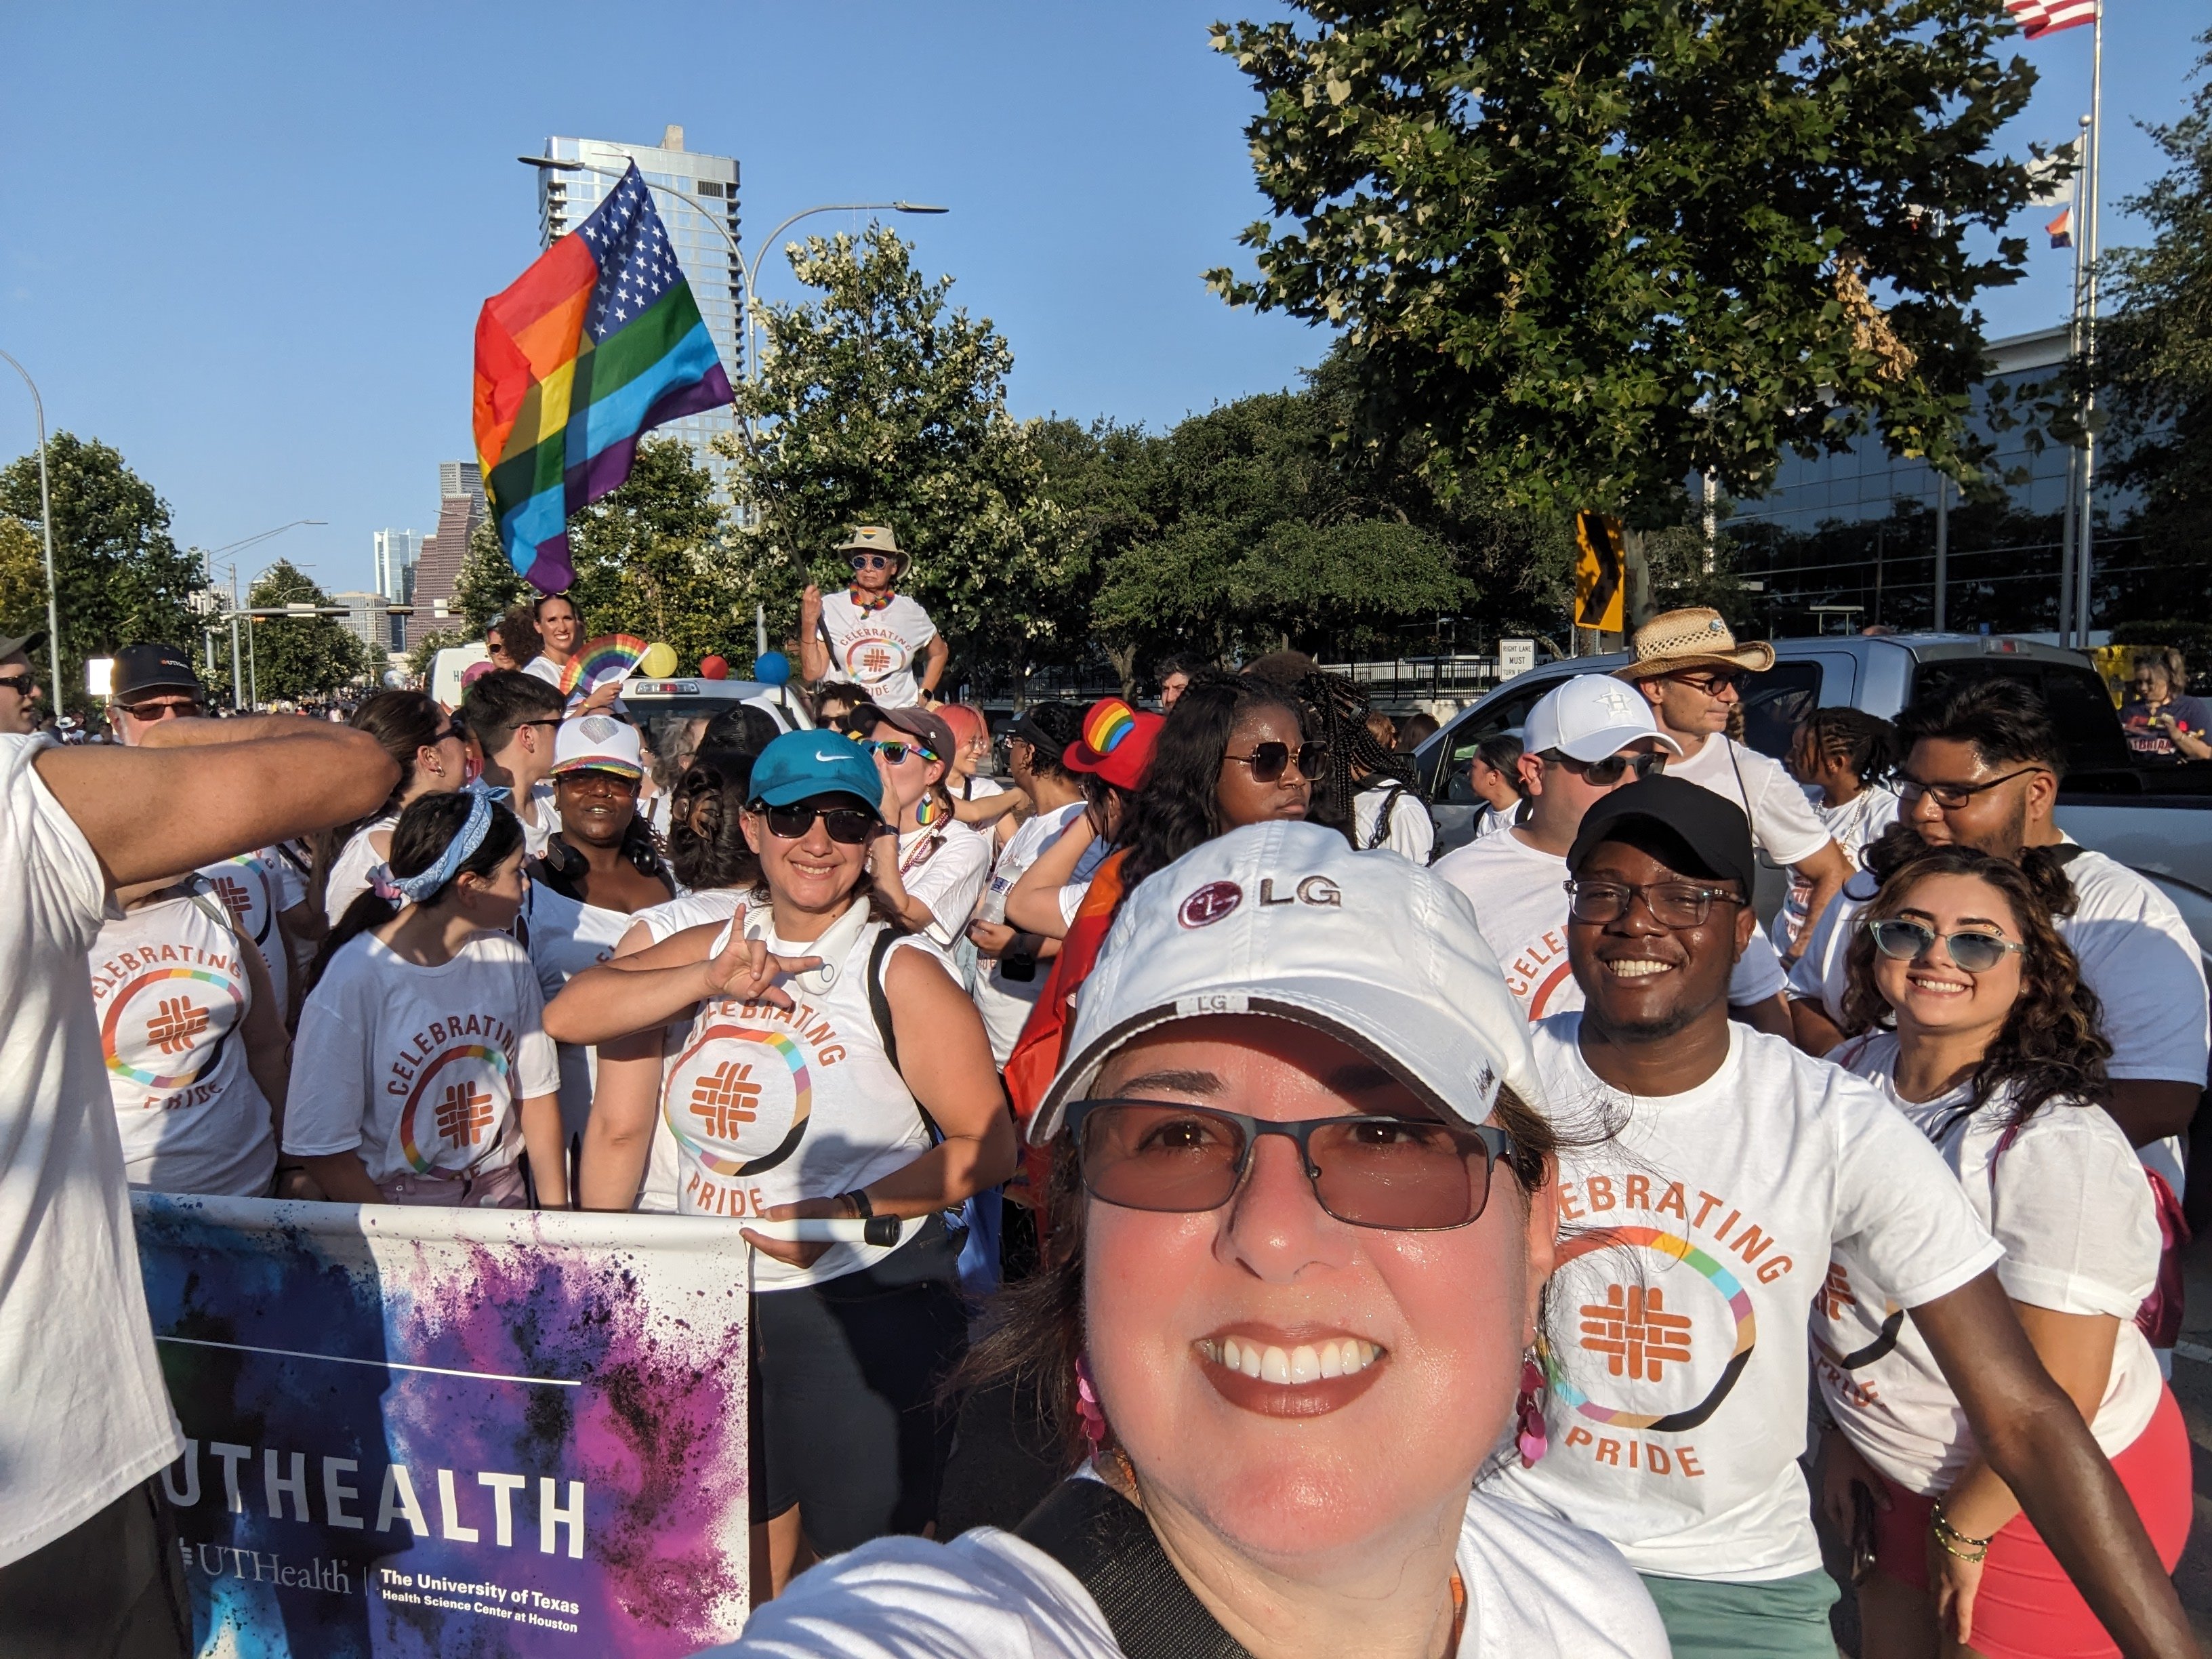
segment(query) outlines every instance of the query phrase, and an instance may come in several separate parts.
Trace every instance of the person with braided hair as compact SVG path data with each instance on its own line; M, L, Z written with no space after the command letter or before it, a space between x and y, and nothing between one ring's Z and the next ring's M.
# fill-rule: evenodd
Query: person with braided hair
M1922 848L1892 871L1859 917L1849 945L1844 1020L1857 1033L1829 1057L1876 1085L1943 1156L1978 1217L2005 1249L1995 1271L2044 1367L2066 1392L2112 1466L2167 1571L2180 1557L2191 1516L2187 1431L2136 1316L2157 1277L2161 1243L2152 1195L2127 1136L2100 1106L2111 1097L2100 1004L2053 920L2074 912L2077 897L2053 848L2028 848L2014 860L1954 843ZM1940 1632L1973 1652L2014 1658L2118 1650L1968 1429L1964 1409L1916 1325L1890 1318L1896 1297L1839 1241L1812 1316L1815 1375L1834 1424L1824 1437L1822 1510L1846 1536L1869 1492L1873 1525L1857 1524L1875 1569L1858 1590L1868 1659L1935 1651Z
M1860 849L1897 820L1901 801L1887 780L1901 758L1894 726L1881 718L1845 705L1816 708L1797 727L1785 763L1790 772L1814 799L1816 811L1835 842L1856 867ZM1794 954L1805 925L1812 884L1792 867L1784 905L1772 923L1771 935L1777 950L1786 957Z

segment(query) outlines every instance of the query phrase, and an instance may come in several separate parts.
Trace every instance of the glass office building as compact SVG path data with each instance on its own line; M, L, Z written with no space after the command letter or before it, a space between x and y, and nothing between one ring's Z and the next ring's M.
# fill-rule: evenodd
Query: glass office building
M732 385L743 379L743 276L732 244L739 233L738 163L735 159L687 151L681 126L671 125L657 146L592 138L555 137L545 141L544 156L620 172L633 160L653 191L653 198ZM577 228L618 181L599 172L537 169L542 246ZM655 435L681 439L719 478L727 465L708 447L714 436L736 430L735 416L726 406L657 428ZM669 191L682 191L698 204L688 203Z
M1954 630L2046 633L2057 629L2070 459L2075 453L2056 442L2035 443L2028 423L1999 424L1986 391L1978 393L1972 428L1995 445L1996 483L1966 497L1952 484L1939 502L1938 477L1925 464L1892 458L1877 435L1862 436L1839 453L1785 459L1764 496L1718 503L1718 525L1733 543L1736 574L1765 587L1752 596L1771 638L1881 626L1905 631L1933 624L1939 532L1945 545L1947 626ZM2114 608L2135 609L2129 585L2140 563L2128 500L2099 483L2092 545L2094 586L2091 627L2106 626ZM1991 342L1990 379L2015 397L2054 380L2068 356L2068 331L2063 326ZM1701 486L1690 482L1693 507Z

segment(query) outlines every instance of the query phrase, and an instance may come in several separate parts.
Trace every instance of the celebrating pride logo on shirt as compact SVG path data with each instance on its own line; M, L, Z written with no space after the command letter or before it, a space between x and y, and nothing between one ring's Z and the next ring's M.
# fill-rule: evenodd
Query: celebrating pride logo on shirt
M1695 1370L1698 1358L1716 1346L1715 1309L1710 1296L1683 1301L1683 1290L1709 1285L1734 1323L1729 1356L1717 1380L1696 1404L1684 1410L1658 1413L1604 1403L1572 1381L1555 1351L1544 1355L1547 1378L1555 1395L1584 1417L1621 1431L1687 1431L1706 1422L1732 1390L1755 1346L1756 1322L1748 1292L1727 1267L1686 1238L1656 1228L1634 1226L1603 1230L1562 1243L1556 1267L1603 1251L1609 1254L1592 1266L1610 1273L1632 1270L1632 1252L1691 1267L1697 1279L1668 1274L1669 1285L1608 1282L1579 1301L1580 1349L1594 1359L1581 1369L1602 1375L1590 1389L1610 1394L1622 1384L1660 1386Z
M240 1022L246 1002L245 990L234 975L208 968L177 966L157 969L129 980L109 1000L101 1034L106 1062L112 1073L149 1089L166 1092L184 1089L214 1066L224 1042Z
M511 1096L508 1058L501 1048L471 1042L442 1048L416 1075L399 1116L398 1136L402 1155L417 1174L428 1174L440 1168L470 1167L496 1137L498 1122ZM436 1154L448 1148L459 1156L458 1161L442 1163Z
M787 1032L732 1023L710 1023L672 1066L664 1086L663 1116L684 1153L718 1176L731 1179L757 1174L783 1163L796 1151L811 1115L812 1081L805 1049Z
M911 659L911 653L905 641L896 634L880 627L863 625L849 635L842 648L848 671L852 678L865 685L877 683L904 669Z

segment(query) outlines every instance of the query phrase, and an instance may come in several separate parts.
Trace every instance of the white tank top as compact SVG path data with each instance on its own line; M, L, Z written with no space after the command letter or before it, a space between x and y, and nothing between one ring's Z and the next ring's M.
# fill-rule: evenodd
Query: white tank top
M743 915L750 903L749 889L726 888L684 892L672 899L637 912L631 921L646 927L653 944L696 926L723 923ZM647 1169L635 1207L642 1212L670 1213L678 1211L682 1174L679 1148L664 1115L656 1110ZM671 1058L681 1051L691 1026L689 1019L672 1023L667 1039L667 1053Z
M763 1216L771 1206L860 1188L919 1158L930 1145L916 1102L884 1052L868 997L870 954L885 924L871 921L854 939L830 991L817 995L787 976L778 983L794 1002L788 1011L765 1001L716 1000L702 1004L681 1048L664 1074L661 1117L678 1145L679 1212L738 1218ZM826 1281L869 1267L890 1254L890 1248L840 1243L805 1270L756 1255L753 1288L767 1291ZM765 941L773 954L794 957L812 954L810 945L783 941L769 932ZM924 939L902 937L892 949L922 949L944 960ZM726 927L712 948L719 954L731 937Z
M266 1195L276 1154L270 1107L247 1069L243 1028L252 995L240 933L222 920L223 906L198 882L197 896L167 899L105 921L88 960L107 1078L131 1184L167 1192L236 1196Z

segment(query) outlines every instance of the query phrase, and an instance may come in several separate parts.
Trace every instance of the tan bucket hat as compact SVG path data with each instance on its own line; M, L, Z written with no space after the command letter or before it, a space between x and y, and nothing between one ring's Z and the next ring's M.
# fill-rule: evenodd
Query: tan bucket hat
M833 550L841 554L860 551L877 553L896 558L898 570L903 571L909 562L908 556L897 545L893 531L889 526L864 525L854 527Z
M1662 613L1636 630L1630 643L1634 661L1613 672L1618 678L1636 680L1699 667L1728 666L1759 673L1773 666L1776 653L1770 643L1759 641L1740 646L1724 619L1712 608L1692 607Z

